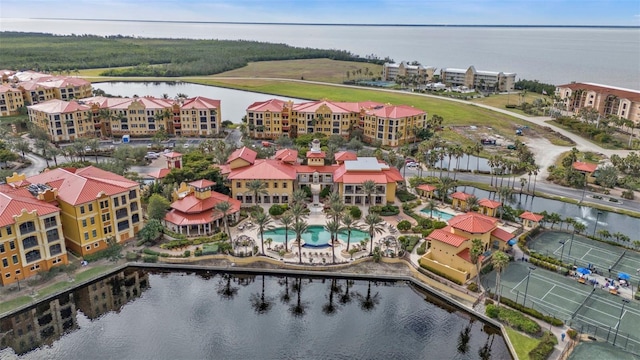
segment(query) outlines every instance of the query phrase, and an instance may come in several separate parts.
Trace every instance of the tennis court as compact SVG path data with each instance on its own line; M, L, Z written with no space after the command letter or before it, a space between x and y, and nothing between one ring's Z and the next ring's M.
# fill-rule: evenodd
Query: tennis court
M546 231L541 233L529 243L530 249L542 254L554 257L558 259L563 258L565 262L572 262L579 267L584 267L595 266L599 273L608 277L617 278L618 273L622 272L630 275L632 284L637 284L640 279L636 271L640 268L640 255L638 252L611 245L590 239L576 234L572 242L570 233L554 231ZM564 247L561 242L565 242ZM611 273L607 272L611 268Z
M528 277L530 264L525 262L512 262L502 274L501 289L502 296L523 304L526 296L526 306L537 310L547 315L552 315L581 330L582 327L598 329L597 336L606 338L610 337L609 342L613 341L616 327L620 318L618 340L626 343L628 347L640 350L640 334L637 329L640 322L640 303L635 301L625 304L624 311L621 317L622 299L618 296L609 294L607 290L579 283L575 279L542 269L533 269ZM489 289L495 292L495 272L491 272L484 277L483 284Z

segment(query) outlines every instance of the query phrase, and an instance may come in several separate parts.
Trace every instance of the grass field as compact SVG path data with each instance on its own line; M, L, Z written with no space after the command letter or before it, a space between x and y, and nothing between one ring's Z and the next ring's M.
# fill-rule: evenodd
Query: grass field
M529 359L528 353L540 343L540 340L532 338L517 331L509 327L505 326L506 332L514 348L519 359Z
M473 102L487 105L499 108L504 109L507 104L517 105L521 100L520 94L515 93L513 94L505 94L489 95L491 96L470 100ZM529 92L527 92L524 98L524 102L532 103L536 99L540 99L549 98L551 97L540 94ZM528 115L522 111L518 109L507 109L510 111L524 115Z
M611 149L615 150L620 149L625 149L629 139L628 135L624 135L614 131L612 134L612 137L619 141L622 146L617 146L611 142L599 142L584 136L569 127L559 123L554 120L548 120L547 122L557 127L561 128L570 132L584 138L592 143L601 147L605 149Z
M250 63L245 67L214 75L215 78L220 77L245 77L268 78L305 79L306 80L333 83L342 83L346 80L362 79L381 76L382 66L374 64L326 59L307 59L305 60L292 60L274 61L254 62ZM375 75L365 77L363 74L367 70ZM360 70L362 74L353 76L353 70L357 71ZM347 79L346 72L350 73Z

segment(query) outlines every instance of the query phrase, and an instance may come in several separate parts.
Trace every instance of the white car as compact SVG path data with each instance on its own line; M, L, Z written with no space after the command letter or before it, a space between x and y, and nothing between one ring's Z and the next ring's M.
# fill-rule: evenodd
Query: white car
M405 165L409 168L417 167L419 165L415 162L410 162Z
M187 149L188 147L189 149L189 144L187 143L186 142L183 146L183 148Z

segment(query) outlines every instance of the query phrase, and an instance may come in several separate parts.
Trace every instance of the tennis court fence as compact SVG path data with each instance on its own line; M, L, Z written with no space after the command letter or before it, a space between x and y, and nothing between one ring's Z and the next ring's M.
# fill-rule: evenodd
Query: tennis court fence
M599 341L604 341L636 355L640 355L640 343L637 338L631 336L630 334L621 332L616 332L615 327L607 326L600 326L589 323L589 320L578 315L578 316L567 323L571 327L581 333L595 338Z

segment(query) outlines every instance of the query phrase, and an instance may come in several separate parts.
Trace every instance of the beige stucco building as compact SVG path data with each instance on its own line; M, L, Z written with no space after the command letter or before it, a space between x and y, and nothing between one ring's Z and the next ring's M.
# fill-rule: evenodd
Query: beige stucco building
M463 86L472 89L487 91L513 91L515 86L516 78L516 73L509 73L489 71L484 71L476 70L474 66L470 66L468 69L446 68L441 69L440 80L441 82L453 87L458 87Z
M636 90L626 89L591 83L571 83L556 87L556 95L560 98L565 110L577 113L583 108L593 108L603 116L613 115L625 119L633 121L636 125L640 123L640 91Z

